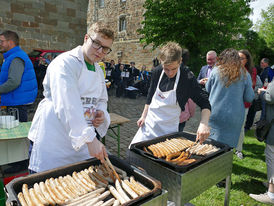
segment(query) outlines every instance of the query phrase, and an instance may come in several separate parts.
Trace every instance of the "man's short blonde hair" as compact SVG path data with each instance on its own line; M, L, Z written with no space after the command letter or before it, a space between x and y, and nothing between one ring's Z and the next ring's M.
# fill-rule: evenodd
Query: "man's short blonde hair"
M103 34L104 37L110 39L114 41L114 34L113 30L109 29L109 27L105 24L101 22L97 22L93 24L89 27L88 32L88 34L91 35L94 33L99 33Z
M179 61L177 62L181 61L182 57L182 49L178 43L173 42L169 42L166 44L161 48L159 57L161 61L161 64L171 64L172 62Z

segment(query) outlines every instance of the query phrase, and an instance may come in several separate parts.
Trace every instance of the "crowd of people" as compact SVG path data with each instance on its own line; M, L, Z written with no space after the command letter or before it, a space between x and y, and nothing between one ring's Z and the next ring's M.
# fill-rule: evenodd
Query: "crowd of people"
M140 70L135 66L135 62L130 62L130 64L125 64L121 62L121 59L118 59L118 61L116 65L114 59L109 62L105 62L106 78L107 79L111 82L111 88L114 88L116 91L116 97L126 96L126 88L131 87L137 88L136 89L140 94L146 96L148 92L148 89L150 84L151 76L151 72L147 70L146 66L144 64Z
M148 72L145 65L140 70L135 67L135 61L124 65L119 58L116 65L114 60L104 63L102 68L100 63L111 50L114 39L114 32L102 23L95 23L89 29L83 39L83 44L67 52L63 53L54 59L40 59L35 64L35 68L41 68L43 78L43 82L37 82L34 67L28 56L19 46L19 37L15 32L7 31L0 34L0 47L5 60L1 65L0 80L0 95L1 106L16 108L19 112L19 121L27 121L27 106L33 103L36 97L38 88L43 87L44 99L40 102L33 118L28 137L30 141L30 160L28 168L31 173L40 172L93 157L97 158L103 163L108 155L105 146L100 142L98 137L104 137L110 124L110 117L107 110L108 97L105 78L109 80L115 89L117 98L124 95L125 89L131 86L140 90L147 98L141 117L137 122L139 128L130 145L138 142L155 138L167 134L183 130L185 122L194 114L196 105L201 108L201 117L197 133L197 141L203 143L208 137L219 142L229 145L240 159L244 158L242 149L244 134L253 124L256 111L253 107L255 100L260 98L262 103L262 118L271 121L274 115L274 68L270 68L270 60L264 57L261 61L261 71L255 68L250 53L246 50L225 49L219 55L214 51L209 51L206 56L207 65L203 66L197 79L186 63L190 51L182 49L176 42L168 42L160 49L159 61L156 57L153 61L154 68L152 72ZM265 151L267 168L267 193L258 195L250 194L256 201L274 204L274 123L271 127L266 140L266 147Z

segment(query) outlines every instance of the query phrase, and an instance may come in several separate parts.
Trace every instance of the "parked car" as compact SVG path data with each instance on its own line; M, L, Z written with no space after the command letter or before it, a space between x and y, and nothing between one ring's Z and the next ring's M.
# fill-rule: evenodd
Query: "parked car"
M33 51L29 53L29 56L34 66L35 71L38 85L38 89L41 90L43 89L42 83L46 73L47 67L51 60L53 59L60 54L64 52L65 51L57 50L50 50L38 49L34 49ZM50 60L49 55L51 55L51 59Z
M33 51L29 53L29 56L33 64L34 64L36 60L37 62L39 59L39 57L43 57L44 60L47 59L48 55L51 55L53 59L60 54L64 52L65 51L57 50L50 50L38 49L34 49Z

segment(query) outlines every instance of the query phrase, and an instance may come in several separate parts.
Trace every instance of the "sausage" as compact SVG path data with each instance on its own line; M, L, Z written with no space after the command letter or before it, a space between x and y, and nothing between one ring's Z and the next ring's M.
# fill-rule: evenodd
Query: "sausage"
M100 201L95 204L92 206L101 206L104 202L105 201ZM89 206L88 204L87 206Z
M72 180L73 178L75 182L76 181L80 187L84 189L86 194L88 192L90 191L90 187L89 189L86 185L85 186L79 178L76 172L73 172L72 176Z
M130 199L124 191L121 186L121 185L117 179L116 180L115 185L116 189L123 198L125 201L126 199L126 202L130 201Z
M22 193L23 191L24 198L29 206L35 206L35 204L32 200L29 193L28 186L27 184L23 184L22 189Z
M79 201L73 202L67 205L73 206L75 205L79 206L83 206L81 205L86 206L93 205L98 202L106 198L110 193L109 191L104 192L103 194L99 195L101 193L98 193L99 190L95 193L92 192L90 193L91 195L87 196Z
M87 206L87 204L91 202L94 203L99 201L98 199L98 195L97 193L89 194L88 192L89 196L85 196L85 197L76 201L74 201L64 204L67 206Z
M49 203L45 197L42 193L41 191L38 183L35 183L33 189L34 187L34 192L36 193L37 197L43 205L48 205Z
M133 198L133 199L138 197L138 194L133 191L124 181L123 179L122 184L123 189Z
M52 197L51 196L46 187L44 182L40 182L39 185L40 188L42 193L46 199L49 203L50 205L54 206L56 203Z
M106 160L103 164L107 171L110 177L113 181L114 183L115 181L115 179L112 171L106 163Z
M49 180L48 178L45 182L45 185L49 193L52 198L53 200L54 198L54 200L57 204L61 204L60 205L64 203L64 200L59 199L57 195L56 196L55 192L50 185Z
M98 189L86 194L74 199L67 201L66 204L71 204L80 201L80 200L93 197L98 196L98 194L102 193L105 189L106 188L101 188L99 189Z
M94 189L96 188L96 185L94 181L90 178L88 174L88 170L86 169L84 170L82 170L81 173L84 178L92 185L93 185Z
M73 199L73 195L71 195L67 192L65 188L63 188L61 184L58 179L59 178L55 178L55 180L54 178L55 184L57 188L58 190L59 188L60 193L67 199L65 200L72 199Z
M140 189L146 193L146 192L150 192L150 190L142 184L136 181L135 180L133 176L130 177L130 182L132 183Z
M25 199L24 200L24 196L22 192L19 192L17 196L21 205L24 206L28 206L28 205Z
M140 190L136 187L134 186L135 185L130 182L128 181L130 180L124 180L125 184L127 184L133 191L139 195L143 195L144 193L144 191Z
M29 191L30 196L33 203L37 206L43 206L42 202L38 199L35 193L33 188L30 188Z
M196 159L189 159L185 160L177 164L181 166L190 164L196 161Z
M166 161L168 161L173 160L171 159L177 157L181 154L180 150L179 152L172 153L166 156Z
M59 190L55 184L54 178L50 178L49 180L49 184L52 190L58 198L59 199L65 201L67 199Z
M123 170L113 165L114 169L115 167L116 172L122 175L123 179L126 178L127 178L127 173Z
M176 158L171 160L172 162L176 162L180 159L184 157L188 157L188 154L190 153L186 152L183 151L180 155L180 156Z
M113 204L113 206L119 206L120 204L119 200L115 200Z
M87 193L87 191L80 186L70 175L68 175L64 177L64 180L67 184L68 185L75 191L76 191L79 196L80 196Z
M108 181L105 180L104 177L101 176L101 175L94 171L92 167L89 167L88 170L91 174L95 174L94 175L100 182L105 183L103 184L107 186L108 185Z
M112 198L102 204L101 206L112 206L115 201L115 198Z
M83 176L80 172L78 173L76 173L76 174L82 183L88 188L89 188L89 191L91 191L95 189L95 186L88 182Z
M110 176L105 174L104 175L103 170L99 169L95 171L95 172L101 176L109 183L113 183L113 180L109 177Z
M75 198L79 196L76 192L77 191L72 190L70 186L68 185L67 184L62 176L61 175L58 179L59 182L62 186L65 191L73 198Z
M109 185L108 187L112 195L118 200L119 200L120 203L123 204L127 201L118 193L118 192L113 186Z
M103 200L108 196L110 195L110 191L105 191L105 192L101 194L98 198L100 199L98 200Z

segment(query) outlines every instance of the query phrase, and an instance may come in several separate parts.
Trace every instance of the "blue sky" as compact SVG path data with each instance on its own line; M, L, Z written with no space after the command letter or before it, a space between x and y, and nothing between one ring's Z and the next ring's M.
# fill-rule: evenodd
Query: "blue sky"
M251 8L253 8L253 15L249 16L252 21L254 25L260 18L261 9L262 10L266 10L267 8L271 3L274 4L274 0L256 0L250 3Z

